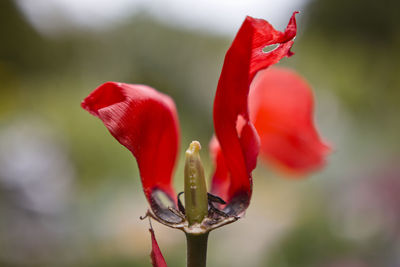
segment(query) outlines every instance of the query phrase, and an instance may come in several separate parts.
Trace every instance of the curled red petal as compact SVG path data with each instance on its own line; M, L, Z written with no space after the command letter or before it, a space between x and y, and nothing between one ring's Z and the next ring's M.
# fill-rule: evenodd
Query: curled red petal
M306 174L319 168L324 165L326 155L330 150L329 146L323 143L315 127L313 120L313 115L314 101L312 92L310 87L306 81L292 70L276 67L260 71L252 82L249 100L249 104L251 119L255 126L260 137L261 143L261 154L267 161L280 168L290 172L291 174L302 175Z
M154 230L150 228L149 230L151 234L152 246L152 250L150 255L153 267L167 267L166 261L165 260L162 254L155 237Z
M181 220L175 216L161 203L159 195L164 194L171 200L172 205L176 205L175 193L171 183L178 150L179 134L177 114L175 104L171 98L147 86L112 82L107 82L96 89L82 102L81 106L92 114L100 118L113 136L123 145L131 151L137 160L144 192L154 212L160 217L169 221Z
M216 136L220 144L225 164L230 174L220 179L229 179L228 198L228 207L232 213L238 214L243 212L248 206L252 191L252 182L251 173L255 166L259 149L258 136L252 124L249 119L247 99L251 82L258 71L278 62L283 57L292 55L291 49L296 32L295 12L292 16L287 27L284 32L277 31L265 20L248 17L244 21L231 46L227 52L218 85L214 103L214 126ZM278 45L275 49L269 52L263 52L263 48L270 45ZM213 191L221 191L216 186Z

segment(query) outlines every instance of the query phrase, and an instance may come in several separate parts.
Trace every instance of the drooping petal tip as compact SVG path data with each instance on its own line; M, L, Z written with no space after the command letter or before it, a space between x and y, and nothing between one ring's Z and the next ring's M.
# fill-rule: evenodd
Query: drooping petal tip
M125 97L122 90L115 90L122 84L115 82L106 82L97 88L88 96L81 102L81 107L86 110L93 115L99 117L98 111L99 109L107 107L117 103L123 102L125 99Z

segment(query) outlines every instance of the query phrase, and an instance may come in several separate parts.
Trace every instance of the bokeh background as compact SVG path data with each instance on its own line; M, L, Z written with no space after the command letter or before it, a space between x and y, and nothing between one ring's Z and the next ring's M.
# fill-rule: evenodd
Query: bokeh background
M203 145L202 155L208 176L212 171L207 145L212 133L212 102L225 52L246 14L267 19L279 29L283 30L292 12L298 9L298 34L293 49L295 56L281 60L279 65L293 68L307 79L314 89L316 100L316 120L322 135L334 148L325 168L305 179L297 180L288 178L261 162L254 173L254 196L245 218L210 235L208 266L341 267L400 267L400 22L398 18L399 2L395 0L378 1L368 0L203 1L55 0L1 0L0 8L0 266L149 266L150 238L147 221L138 220L145 213L147 206L140 184L136 163L130 152L113 139L100 121L80 108L80 101L92 90L107 80L147 84L172 96L178 108L181 125L181 155L191 140L199 140ZM185 266L185 239L182 233L153 223L161 249L169 266ZM182 190L182 157L176 170L175 181L177 191Z

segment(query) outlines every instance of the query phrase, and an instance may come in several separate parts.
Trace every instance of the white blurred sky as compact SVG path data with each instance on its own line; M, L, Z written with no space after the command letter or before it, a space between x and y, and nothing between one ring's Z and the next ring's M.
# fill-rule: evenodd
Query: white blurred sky
M308 0L206 0L200 1L180 0L68 0L16 0L19 6L33 24L40 32L49 34L73 26L77 27L100 28L107 27L129 16L143 12L148 13L164 23L181 26L190 29L198 29L215 33L233 35L239 27L245 16L249 15L266 19L276 27L281 30L285 27L292 12L296 10L301 10Z

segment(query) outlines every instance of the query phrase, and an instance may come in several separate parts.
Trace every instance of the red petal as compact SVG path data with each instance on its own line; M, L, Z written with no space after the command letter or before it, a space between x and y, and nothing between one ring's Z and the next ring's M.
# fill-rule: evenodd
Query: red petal
M249 100L251 118L256 128L261 140L261 152L265 159L293 173L302 175L321 167L325 161L325 157L330 150L328 146L322 142L315 128L313 121L313 97L311 89L305 80L294 72L288 69L278 68L272 68L259 72L251 85L251 90Z
M149 229L150 233L151 233L152 245L152 250L150 255L151 257L153 267L167 267L167 265L159 247L157 242L155 238L155 235L153 229Z
M254 169L259 147L257 134L249 119L247 103L247 98L251 81L258 71L278 62L283 57L293 55L290 51L296 32L295 12L290 19L289 24L284 32L277 31L265 20L247 17L241 27L226 55L215 98L214 107L214 125L217 138L221 146L224 161L231 175L219 179L229 179L230 186L226 194L233 213L240 213L246 209L250 200L252 189L251 171ZM264 46L279 44L276 49L267 53L263 53ZM213 187L213 191L219 192L221 188Z
M179 136L177 113L173 100L169 97L147 86L111 82L107 82L96 89L82 102L82 107L102 120L104 124L113 136L123 145L131 151L137 160L144 192L154 212L162 219L170 220L163 215L172 214L162 205L158 195L162 192L166 194L174 206L175 204L175 193L172 187L172 175L177 156ZM178 219L176 215L173 218Z
M229 199L228 198L228 193L230 182L229 172L224 161L224 159L221 148L217 139L214 135L210 142L209 146L209 150L213 161L215 165L215 169L212 181L211 187L211 191L216 195L220 197L225 200Z

